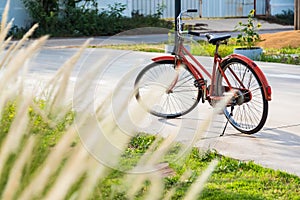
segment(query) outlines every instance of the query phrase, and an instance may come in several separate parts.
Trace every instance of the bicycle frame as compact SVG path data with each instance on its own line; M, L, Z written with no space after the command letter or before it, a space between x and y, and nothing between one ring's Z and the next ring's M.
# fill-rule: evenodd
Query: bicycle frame
M272 92L271 90L271 86L269 85L267 80L263 73L259 68L253 61L246 57L241 55L236 54L232 54L228 56L223 59L221 57L218 53L218 48L220 44L217 44L214 56L212 73L209 73L203 65L184 47L183 42L183 38L178 37L179 42L175 45L174 52L175 55L161 56L151 59L156 62L163 60L173 60L178 68L182 64L188 67L191 72L198 82L199 80L202 91L207 91L207 86L204 81L204 77L202 71L211 81L211 86L209 92L204 94L205 96L205 100L216 100L222 97L215 94L216 78L215 76L218 69L219 71L228 85L229 88L225 90L229 90L233 89L224 72L221 67L221 63L233 58L237 58L241 59L246 62L246 64L250 66L255 72L262 83L265 96L266 100L270 101ZM188 59L186 55L197 65L197 67L192 64ZM240 84L243 82L239 80ZM175 81L174 85L177 83Z
M191 35L200 36L200 33L195 30L183 31L184 24L181 19L182 14L198 11L194 9L190 9L181 12L177 18L177 27L175 41L175 46L172 55L164 55L152 59L154 62L146 66L138 75L135 81L134 85L136 92L135 97L150 113L158 117L169 118L176 118L185 115L194 109L202 98L202 104L207 100L211 106L215 106L217 102L223 98L225 92L233 90L234 94L223 110L224 115L228 119L221 135L222 137L229 122L234 128L243 133L248 134L253 134L261 130L265 123L268 115L268 101L270 101L272 92L267 80L260 68L251 60L244 56L236 54L232 54L223 58L218 54L219 46L232 36L227 34L219 36L207 34L205 35L209 43L215 45L212 70L208 70L197 58L193 56L187 48L183 45L184 39L183 34L186 33ZM160 97L157 101L155 105L147 105L145 94L160 85L159 93ZM176 74L171 80L164 80L166 73Z

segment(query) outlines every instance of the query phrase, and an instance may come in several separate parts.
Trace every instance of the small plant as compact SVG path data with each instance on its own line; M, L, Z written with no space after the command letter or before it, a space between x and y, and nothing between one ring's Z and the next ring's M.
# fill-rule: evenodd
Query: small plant
M253 9L249 12L248 17L248 22L246 23L239 22L237 26L236 25L235 30L240 32L240 34L238 34L237 39L236 41L238 45L245 46L248 48L252 48L255 44L256 42L260 41L260 37L257 31L261 26L261 25L259 22L256 26L254 23L254 16L255 10Z

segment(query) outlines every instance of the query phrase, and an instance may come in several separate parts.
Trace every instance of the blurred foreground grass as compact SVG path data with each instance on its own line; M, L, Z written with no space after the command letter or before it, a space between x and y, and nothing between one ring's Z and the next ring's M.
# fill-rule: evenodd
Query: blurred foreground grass
M72 104L68 99L66 92L69 86L70 74L75 64L88 44L84 44L75 55L68 60L49 81L45 83L43 88L38 91L30 91L26 88L25 79L27 72L24 68L24 64L38 51L45 42L47 37L40 38L28 45L23 44L37 27L36 25L19 41L10 45L11 38L6 38L7 33L13 23L6 23L9 1L2 17L0 37L1 62L0 83L1 94L0 100L0 199L8 200L13 199L31 200L38 199L81 199L217 199L297 199L299 195L299 177L257 166L251 162L247 163L220 156L215 152L202 152L191 145L189 147L173 142L174 135L170 134L165 138L132 132L130 136L124 134L109 111L108 106L111 94L91 114L86 107L79 112L72 109ZM93 80L94 70L82 75L82 80L78 80L80 87L76 101L80 102L86 98L87 94L88 80ZM201 139L203 133L209 125L211 117L220 112L221 106L201 124L195 138ZM88 139L89 147L99 150L100 155L96 155L89 152L84 147L84 138ZM116 152L104 141L104 137L111 139L112 145L119 148L120 152ZM101 162L98 156L103 156L110 160L109 164ZM121 115L127 108L122 108L117 116ZM145 113L135 113L140 119ZM93 129L101 124L102 129Z

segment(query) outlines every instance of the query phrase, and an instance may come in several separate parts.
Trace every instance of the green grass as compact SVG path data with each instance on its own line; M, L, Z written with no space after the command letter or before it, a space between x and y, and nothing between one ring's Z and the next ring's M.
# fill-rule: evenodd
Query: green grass
M216 200L221 199L255 199L300 199L300 178L294 175L288 174L280 171L264 168L251 162L245 162L219 155L216 151L200 152L198 148L193 148L191 152L185 157L177 159L179 150L185 147L181 144L175 143L165 156L162 158L161 162L167 163L172 171L169 175L163 178L164 188L165 194L174 189L175 191L171 199L181 199L186 195L188 190L195 181L203 172L212 160L218 159L219 163L215 170L206 184L202 193L197 199L212 199ZM38 135L38 141L29 165L27 165L23 172L20 187L16 192L17 195L31 180L38 171L39 166L41 166L46 158L59 141L67 126L73 122L74 114L68 113L54 126L50 126L35 110L30 108L28 112L30 119L30 134ZM128 174L123 171L113 170L111 169L105 177L99 180L89 199L130 199L127 195L127 189L125 179ZM157 146L164 140L156 136L145 134L139 134L130 141L118 164L124 169L129 170L134 167L149 148L155 141ZM1 141L5 138L16 112L16 103L8 103L2 114L1 128ZM10 156L5 165L1 175L0 188L0 197L3 191L10 169L16 161L16 156L21 152L23 147L21 145L18 151ZM69 190L67 197L71 198L82 185L87 177L83 173ZM140 189L135 195L135 199L143 199L148 192L152 183L146 179ZM48 189L57 178L65 162L62 162L53 175L45 191ZM41 109L44 109L44 102L37 102ZM182 176L189 170L190 174L183 179ZM74 145L69 147L70 152L74 151Z
M300 178L280 171L264 168L252 162L245 162L222 156L216 152L212 151L201 153L196 147L192 151L183 162L169 162L170 167L174 170L174 175L165 178L165 194L171 189L176 187L176 191L171 199L182 199L191 185L213 159L218 158L220 162L207 183L202 193L198 199L209 199L213 200L224 199L247 199L251 200L268 199L300 199ZM122 188L122 178L125 174L114 169L107 178L99 183L92 199L111 199L126 199L126 192ZM142 135L132 139L136 145L130 145L126 155L127 160L135 154L144 153L154 139L154 136ZM147 182L136 198L139 199L148 191ZM191 175L184 180L180 180L180 176L188 170L192 170ZM176 145L169 155L176 154Z
M262 56L260 61L267 62L271 62L300 65L300 47L296 48L288 47L278 49L270 49L268 48L264 49L264 53ZM153 52L164 53L164 42L159 44L145 44L123 45L111 45L101 46L101 48L107 48L125 50L141 51L148 52ZM198 41L198 44L192 43L191 46L191 54L198 56L213 56L215 48L215 46L210 44L206 41ZM235 39L230 39L227 45L221 45L219 49L219 54L224 57L233 53L234 48L236 48Z
M59 69L58 73L41 88L42 93L37 92L33 94L26 92L25 77L20 68L25 61L33 55L45 43L46 37L40 38L27 47L23 48L23 44L37 26L34 26L28 34L10 51L3 57L3 73L1 86L2 90L0 110L0 199L8 200L13 199L31 200L40 199L132 199L183 199L189 197L193 199L299 199L299 177L278 171L267 169L250 162L243 162L219 155L216 151L202 152L197 149L173 141L172 134L165 139L152 135L131 133L132 138L120 130L122 129L115 120L117 116L109 112L111 108L111 95L98 107L93 107L96 112L91 115L89 107L85 111L74 113L67 98L66 92L73 67L86 47L87 43ZM99 150L100 160L96 160L79 141L79 132L81 139L88 138L88 143ZM193 50L195 54L208 55L213 52L213 46L204 43ZM95 66L94 70L87 72L78 83L86 83L86 80L95 80L99 66ZM90 91L88 84L79 84L80 97L79 102L83 102ZM163 43L160 47L147 45L136 47L144 51L163 51ZM4 16L1 23L2 27L0 34L4 36L10 25L6 25ZM225 46L220 49L222 55L231 50ZM158 173L157 166L165 165L163 173ZM9 40L5 41L2 36L3 49L9 44ZM120 116L124 116L124 112L128 111L126 107L119 112ZM141 118L145 115L134 110L136 116ZM204 123L199 129L204 130L208 123ZM103 136L108 138L111 143L104 142ZM141 170L146 170L135 174L131 170ZM22 46L22 55L13 53L19 51ZM195 138L200 137L202 132L198 131ZM102 156L110 160L101 160ZM8 6L3 13L8 13ZM120 151L114 152L116 146ZM126 95L120 104L127 99Z

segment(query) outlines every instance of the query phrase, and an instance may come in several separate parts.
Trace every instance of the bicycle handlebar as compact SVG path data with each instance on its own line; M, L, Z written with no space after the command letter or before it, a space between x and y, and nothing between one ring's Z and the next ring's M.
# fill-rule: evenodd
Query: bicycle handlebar
M198 10L196 9L187 9L186 12L198 12Z
M199 11L196 9L189 9L181 11L177 18L177 32L178 36L182 36L182 34L186 33L197 36L200 36L200 34L195 32L189 31L183 31L183 27L184 23L182 21L182 16L186 13L194 13Z

